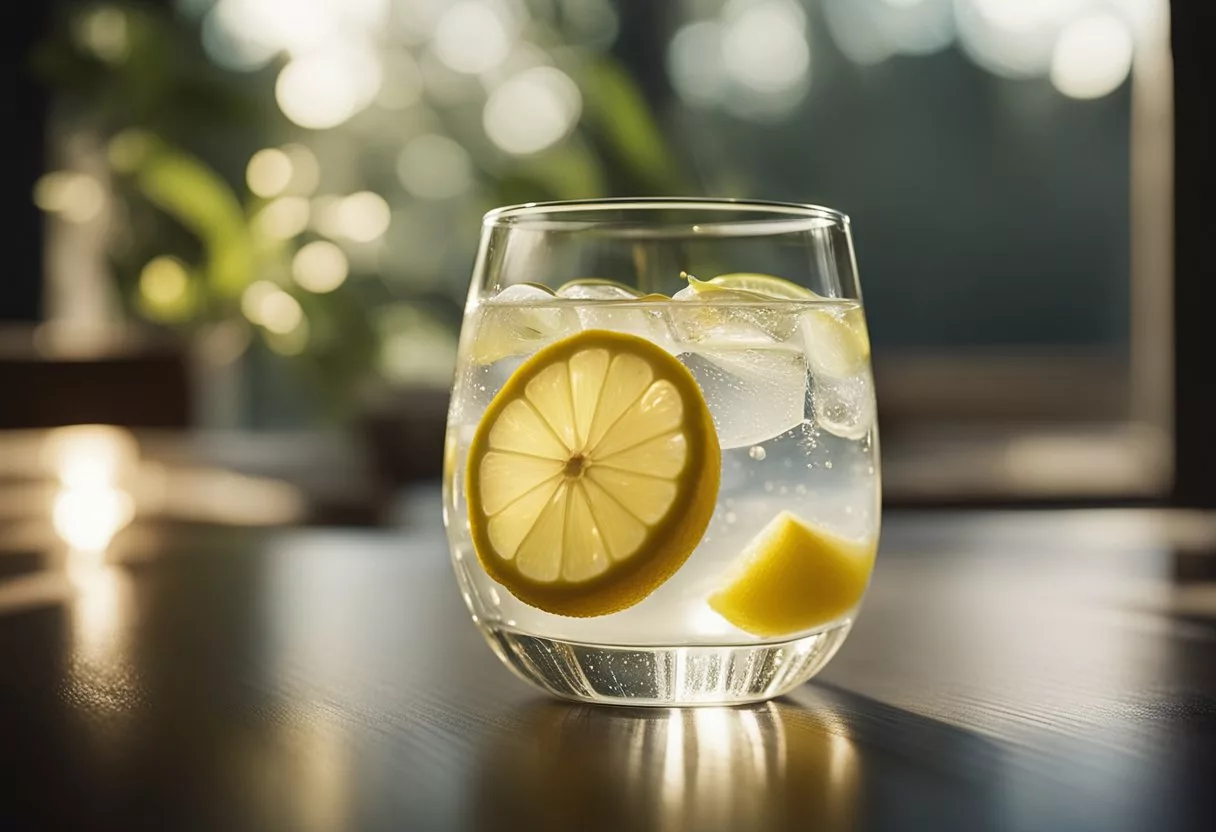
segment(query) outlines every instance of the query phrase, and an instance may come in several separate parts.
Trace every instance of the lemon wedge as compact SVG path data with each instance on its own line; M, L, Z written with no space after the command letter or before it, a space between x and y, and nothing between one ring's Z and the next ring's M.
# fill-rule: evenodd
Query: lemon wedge
M471 535L479 560L490 576L523 602L551 613L579 617L604 615L635 605L676 572L700 541L712 515L720 481L721 451L709 412L694 378L676 358L646 339L622 333L590 329L547 346L522 364L487 407L470 446L466 487Z
M876 544L848 540L807 524L788 511L782 511L762 530L739 558L723 588L709 598L710 607L742 630L761 637L779 637L806 631L841 618L860 602L869 581L875 558Z

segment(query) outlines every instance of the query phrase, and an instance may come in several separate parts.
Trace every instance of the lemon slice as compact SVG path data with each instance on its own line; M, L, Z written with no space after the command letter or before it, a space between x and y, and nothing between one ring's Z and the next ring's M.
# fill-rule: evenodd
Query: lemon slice
M860 306L842 309L829 307L809 309L801 315L803 333L808 360L813 370L837 377L852 376L867 366L871 351L865 316ZM690 275L686 277L695 296L757 302L766 299L799 300L824 300L823 296L790 281L770 275L754 273L732 273L718 276L708 281L702 281Z
M521 365L487 407L470 446L467 483L470 528L475 550L487 573L523 602L548 612L577 617L604 615L637 604L682 566L703 535L713 511L719 485L722 456L708 409L693 377L678 360L645 338L591 329L549 345Z
M787 636L827 624L844 616L859 603L869 582L875 557L876 543L851 541L810 526L788 511L782 511L762 530L739 558L723 588L710 597L709 604L717 612L740 629L761 637Z

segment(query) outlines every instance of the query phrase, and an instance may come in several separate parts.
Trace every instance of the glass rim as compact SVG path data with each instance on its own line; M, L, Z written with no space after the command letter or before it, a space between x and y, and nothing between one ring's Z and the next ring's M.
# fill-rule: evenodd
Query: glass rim
M573 230L612 225L609 221L578 219L577 214L599 210L641 211L666 210L706 211L706 222L679 222L670 225L685 227L694 234L700 231L719 232L730 229L747 234L779 234L834 227L847 230L851 224L848 215L838 210L814 204L750 199L685 197L622 197L532 202L498 207L483 215L483 228L536 228L542 230ZM738 217L715 221L711 214L717 212L755 213L756 218Z

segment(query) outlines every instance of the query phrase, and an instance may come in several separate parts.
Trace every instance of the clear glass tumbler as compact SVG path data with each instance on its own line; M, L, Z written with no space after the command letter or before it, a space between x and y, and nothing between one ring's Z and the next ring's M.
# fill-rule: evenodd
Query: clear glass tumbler
M607 703L668 706L751 702L783 694L820 670L845 640L869 583L881 520L878 445L869 345L847 216L810 205L722 200L644 199L534 204L498 209L486 215L467 304L446 438L444 509L456 576L474 621L503 661L522 678L561 698Z

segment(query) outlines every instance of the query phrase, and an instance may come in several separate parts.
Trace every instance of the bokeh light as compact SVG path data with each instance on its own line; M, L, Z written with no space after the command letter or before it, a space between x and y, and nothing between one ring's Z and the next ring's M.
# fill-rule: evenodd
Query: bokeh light
M254 229L264 237L275 240L285 240L293 238L303 232L308 227L310 206L306 198L294 196L283 196L272 200L255 215L252 222Z
M387 230L391 221L391 211L387 202L378 194L368 191L362 191L338 200L327 207L324 227L331 236L340 236L355 242L370 242L382 236Z
M1000 76L1010 78L1029 78L1045 75L1049 70L1057 37L1063 24L1074 17L1091 0L954 0L959 40L965 54L981 67Z
M433 46L435 53L444 64L456 71L469 74L477 74L489 71L500 65L510 53L513 39L510 23L505 17L506 10L500 5L479 0L459 0L439 20L434 36Z
M222 67L235 71L254 71L267 65L278 50L276 46L259 40L253 34L256 30L253 25L242 18L243 10L240 3L229 0L218 0L204 16L201 25L201 40L203 48L209 58Z
M256 152L251 158L246 169L246 181L251 192L262 197L273 197L283 192L291 182L293 174L293 164L287 154L280 149L268 148Z
M279 332L268 328L265 334L265 340L269 348L277 354L290 357L302 353L306 348L310 339L310 330L307 319L301 316L292 328L284 332Z
M140 272L139 289L141 302L145 309L157 317L166 318L175 318L189 310L191 298L190 293L190 279L187 269L181 261L171 256L159 256L149 261Z
M878 63L898 54L913 55L929 55L947 48L955 40L954 0L833 0L825 0L824 17L828 31L836 45L850 61L863 65Z
M382 82L382 68L371 44L350 41L334 43L292 59L281 71L276 81L275 96L281 110L293 122L302 127L313 129L328 129L344 123L374 100Z
M668 74L677 93L688 103L696 105L713 105L723 97L724 83L721 60L721 25L715 21L697 21L685 25L678 30L670 42L666 54L666 65Z
M442 199L457 196L468 191L473 185L473 166L468 154L455 140L442 135L427 133L415 137L406 144L398 159L397 172L402 185L413 195L425 199Z
M314 293L326 293L336 290L348 277L349 265L346 256L338 246L328 241L314 241L303 246L294 256L292 262L292 274L295 282L303 288Z
M241 303L242 311L250 321L263 327L273 333L284 334L292 331L304 321L303 311L298 301L278 286L268 281L257 281L249 286L242 295Z
M386 22L390 0L218 0L205 18L203 25L204 44L212 58L232 69L241 70L257 69L280 51L295 57L332 45L335 39L365 36L375 32Z
M110 487L131 473L139 458L139 446L133 435L125 429L108 425L86 424L53 429L42 451L42 465L59 479L65 487L81 489Z
M581 96L575 83L563 72L553 67L540 66L517 73L493 91L483 110L483 126L487 135L496 146L509 154L524 155L536 153L554 145L572 130L581 112Z
M42 175L35 185L33 197L35 203L41 210L55 214L72 223L86 223L96 218L104 209L106 201L105 192L100 182L94 177L87 174L69 171L57 171Z
M296 195L308 195L314 192L320 183L321 172L319 162L313 152L306 146L299 144L284 145L281 149L291 164L292 170L290 179L286 189L288 193Z
M408 51L396 48L385 53L382 58L384 70L381 87L375 101L378 105L389 110L403 110L415 104L421 97L423 89L422 77L417 63Z
M55 496L52 508L52 525L57 535L70 546L76 549L93 552L104 550L118 531L130 523L134 516L134 502L127 492L114 488L92 488L88 489L66 488L59 491Z
M452 0L398 0L394 6L393 20L399 33L407 43L421 43L431 39L436 31L440 21Z
M250 322L257 324L261 324L261 309L266 298L282 290L275 284L266 280L259 280L249 285L242 294L241 301L241 311Z
M52 507L52 525L57 535L72 548L93 552L105 550L114 535L131 521L134 515L134 503L129 493L120 486L138 465L139 449L134 437L126 430L104 425L78 425L52 431L44 451L44 461L54 472L61 486L55 496Z
M1127 25L1120 19L1112 15L1100 13L1080 18L1068 24L1061 33L1054 50L1050 73L1052 84L1064 95L1079 99L1092 99L1102 97L1116 90L1127 78L1131 70L1134 48L1132 37Z
M810 79L810 51L806 33L806 15L794 0L731 0L722 9L717 19L693 21L678 30L669 45L666 55L667 72L678 94L693 106L717 106L740 118L765 121L788 114L806 94Z
M115 64L123 62L129 54L130 48L127 16L121 9L112 6L104 5L87 10L77 21L75 31L76 37L80 44L104 62Z
M806 20L803 10L791 0L732 0L725 9L722 39L722 57L726 73L743 86L762 94L785 93L804 83L809 69L809 49L805 34Z
M156 145L156 139L154 135L144 130L132 128L124 130L113 137L107 145L106 154L110 165L117 173L132 173L145 161Z

